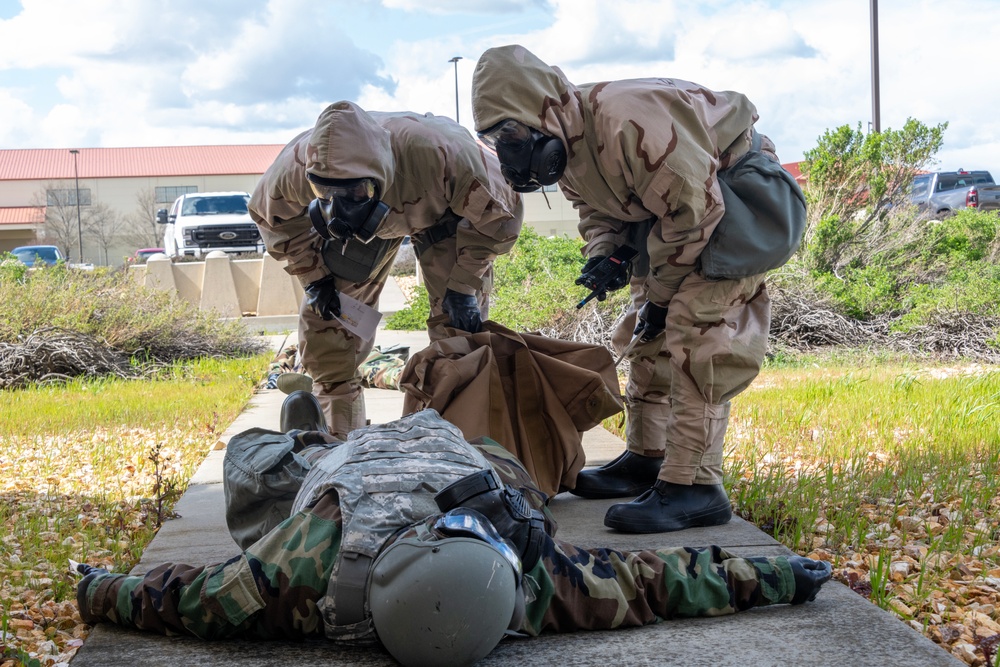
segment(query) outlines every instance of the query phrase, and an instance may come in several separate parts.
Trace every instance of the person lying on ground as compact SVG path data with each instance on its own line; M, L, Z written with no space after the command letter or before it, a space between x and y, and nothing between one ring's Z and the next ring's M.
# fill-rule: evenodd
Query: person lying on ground
M281 423L309 427L284 433L255 428L242 434L243 451L291 451L311 462L285 518L230 560L210 565L163 564L135 577L77 565L80 615L87 623L112 622L128 628L206 638L377 640L403 665L468 665L488 655L506 634L538 636L543 633L626 628L682 617L728 615L767 605L811 602L831 575L831 564L797 556L739 557L716 546L625 551L611 548L583 548L555 538L556 526L545 506L547 498L536 490L521 463L494 440L467 442L459 430L432 410L419 411L394 422L355 429L343 443L328 433L316 398L304 391L286 397ZM241 489L227 489L231 502L239 502ZM227 486L240 483L227 474Z

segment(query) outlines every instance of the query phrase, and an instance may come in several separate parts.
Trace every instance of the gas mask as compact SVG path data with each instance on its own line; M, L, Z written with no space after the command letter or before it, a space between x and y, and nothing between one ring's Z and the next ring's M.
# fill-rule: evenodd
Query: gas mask
M474 510L484 515L500 535L514 546L523 565L524 571L530 571L540 559L545 534L544 517L541 512L530 507L520 491L509 485L500 485L498 476L491 470L484 470L469 475L443 488L435 497L435 501L441 511L449 513L460 508Z
M374 238L378 227L389 212L389 207L379 199L378 186L373 178L346 179L328 179L307 173L307 178L316 197L309 205L308 210L310 219L317 232L326 240L342 240L345 244L352 239L356 239L366 244Z
M567 157L565 146L558 138L546 135L515 120L508 119L479 134L482 141L495 150L501 165L501 173L514 191L522 193L531 192L544 185L552 185L558 181L566 167Z

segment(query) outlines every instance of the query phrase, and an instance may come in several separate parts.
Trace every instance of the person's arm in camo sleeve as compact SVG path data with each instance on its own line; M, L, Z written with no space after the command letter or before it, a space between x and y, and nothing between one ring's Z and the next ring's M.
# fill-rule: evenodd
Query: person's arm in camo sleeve
M755 607L783 603L800 603L813 599L821 585L831 577L830 564L799 557L740 558L715 546L699 549L683 547L630 552L599 548L584 549L559 540L548 539L543 546L543 558L525 578L527 600L525 621L521 629L530 635L585 630L603 630L644 625L671 618L728 615Z
M602 548L585 549L554 538L555 524L547 507L547 497L537 489L519 460L492 439L483 438L472 441L506 483L520 490L533 508L542 509L546 516L546 535L542 548L542 560L525 576L526 616L521 630L531 635L582 630L602 630L637 626L675 617L715 616L731 614L759 606L783 603L800 603L813 599L822 584L831 578L830 564L795 556L741 558L715 546L698 549L683 547L629 552Z
M598 211L582 200L578 194L568 186L561 185L562 193L577 211L579 216L578 231L585 243L581 251L586 258L611 256L614 250L626 242L627 236L627 223L613 218Z
M187 634L206 639L246 636L265 639L296 639L323 635L323 623L315 604L326 592L328 579L340 547L341 515L335 492L322 497L312 509L295 514L239 555L223 563L204 567L176 564L161 565L142 576L111 574L101 571L88 575L79 583L77 595L81 616L86 623L112 622L126 627L169 635ZM301 546L297 549L288 549L293 541Z
M524 210L522 198L508 187L500 172L499 163L495 155L476 142L463 142L457 151L447 158L446 171L454 175L454 185L449 200L451 210L462 218L456 230L456 261L446 288L469 295L482 287L482 278L498 255L506 254L514 247L522 226Z
M323 240L313 227L308 215L308 204L315 197L306 178L306 164L305 151L312 129L299 135L286 146L265 173L252 193L249 209L251 217L257 225L269 254L277 260L286 262L285 271L297 278L304 287L330 274L321 256Z

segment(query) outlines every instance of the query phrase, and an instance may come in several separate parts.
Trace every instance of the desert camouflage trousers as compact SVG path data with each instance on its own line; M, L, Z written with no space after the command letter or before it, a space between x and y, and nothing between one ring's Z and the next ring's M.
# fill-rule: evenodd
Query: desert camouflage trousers
M658 478L680 484L722 484L723 444L730 413L730 400L748 387L758 374L766 353L770 319L770 301L762 274L738 280L708 280L696 271L686 277L668 306L665 335L635 349L630 356L630 370L625 392L627 449L639 455L665 457ZM631 339L639 309L644 304L643 277L636 277L631 283L632 306L613 334L612 344L620 352Z
M203 567L165 563L140 577L105 573L94 578L81 594L81 615L87 623L107 621L128 627L168 634L188 634L206 639L244 637L267 639L323 638L323 622L316 604L325 595L341 543L341 514L335 493L327 493L309 510L296 513L236 557L220 564ZM521 629L527 635L584 630L601 630L644 625L676 617L719 616L769 604L790 602L794 594L794 578L786 557L739 558L715 546L703 549L675 548L629 552L603 548L583 549L548 536L542 547L543 558L525 577L526 617ZM507 482L525 490L530 503L539 508L547 499L532 486L527 473L517 460L497 444L477 445ZM411 527L404 535L429 535L431 519ZM554 523L547 521L547 531L555 531Z
M371 353L375 340L362 340L348 331L337 321L326 321L309 310L304 299L300 307L299 327L298 332L300 361L306 373L313 378L313 391L323 408L328 425L332 433L344 439L351 430L366 425L366 415L363 395L364 379L359 369ZM428 292L431 318L443 314L442 300L456 260L456 240L453 235L422 251L418 259L422 280ZM352 283L338 279L334 282L339 291L375 309L390 273L396 251L388 253L385 260L371 280L364 283ZM483 320L488 318L489 295L492 287L492 267L483 278L482 288L477 291ZM436 333L432 328L429 332L433 340Z

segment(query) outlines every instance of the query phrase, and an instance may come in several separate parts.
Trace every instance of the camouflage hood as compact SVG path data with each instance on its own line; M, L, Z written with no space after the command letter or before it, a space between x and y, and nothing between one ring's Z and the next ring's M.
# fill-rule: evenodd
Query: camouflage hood
M379 183L379 192L384 194L390 188L395 167L389 132L383 128L365 111L353 103L342 101L330 105L319 116L310 137L306 152L307 161L306 172L330 179L373 178Z
M513 119L562 140L570 156L573 156L573 144L583 138L584 122L584 106L579 89L570 82L558 67L548 65L522 46L512 45L489 49L480 57L473 75L472 96L475 131L482 132L507 119Z

